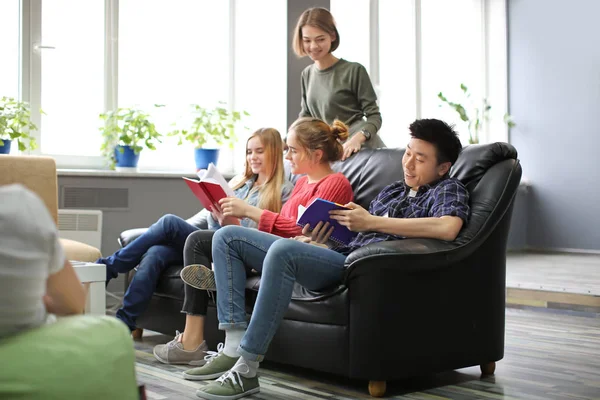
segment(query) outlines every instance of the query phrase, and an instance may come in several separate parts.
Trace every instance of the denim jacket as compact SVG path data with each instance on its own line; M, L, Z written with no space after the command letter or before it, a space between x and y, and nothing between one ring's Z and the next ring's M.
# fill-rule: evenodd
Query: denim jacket
M236 197L246 201L249 204L253 206L257 206L259 201L259 190L252 190L258 175L254 175L244 183L246 184L233 191ZM286 179L282 186L282 204L284 204L289 198L293 189L293 184ZM218 221L214 219L211 213L208 214L207 221L209 230L216 230L220 228ZM252 228L257 228L258 224L249 218L243 218L240 220L241 226Z

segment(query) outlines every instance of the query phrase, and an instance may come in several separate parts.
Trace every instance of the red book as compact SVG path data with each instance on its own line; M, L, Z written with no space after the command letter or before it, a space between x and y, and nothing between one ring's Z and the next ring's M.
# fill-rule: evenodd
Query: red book
M220 211L219 200L226 197L234 197L235 195L225 179L214 166L213 164L210 164L208 170L204 171L199 171L200 180L191 179L184 177L183 178L186 183L199 200L203 206L211 212Z

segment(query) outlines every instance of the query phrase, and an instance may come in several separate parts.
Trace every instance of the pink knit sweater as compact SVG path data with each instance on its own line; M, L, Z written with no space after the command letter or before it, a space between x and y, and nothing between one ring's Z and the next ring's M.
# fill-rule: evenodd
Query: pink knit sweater
M283 206L280 213L275 213L267 210L263 210L258 226L259 230L287 238L301 235L302 228L296 225L298 210L299 205L307 206L316 198L320 198L341 204L345 204L353 200L353 192L349 180L341 173L335 173L329 175L315 183L309 183L306 176L301 177L297 182L289 199Z

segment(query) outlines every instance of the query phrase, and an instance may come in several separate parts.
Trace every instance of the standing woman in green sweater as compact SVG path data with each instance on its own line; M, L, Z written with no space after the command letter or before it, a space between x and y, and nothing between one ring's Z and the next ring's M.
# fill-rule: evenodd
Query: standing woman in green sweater
M382 121L375 91L365 68L360 64L335 57L332 52L338 48L340 39L332 14L324 8L309 8L302 13L298 20L294 35L293 44L294 52L300 57L308 56L315 62L303 70L301 77L301 91L302 95L300 117L311 117L323 120L330 124L337 118L349 126L350 136L343 145L344 149L343 161L360 150L362 146L370 148L386 147L378 134Z

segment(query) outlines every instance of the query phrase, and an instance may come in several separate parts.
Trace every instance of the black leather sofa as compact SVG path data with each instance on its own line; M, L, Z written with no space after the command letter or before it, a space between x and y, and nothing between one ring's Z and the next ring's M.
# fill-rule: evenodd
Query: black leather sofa
M521 177L521 168L515 148L505 143L466 146L450 174L465 183L470 193L471 218L454 242L426 239L411 239L379 243L360 248L347 257L344 283L322 292L311 292L297 285L290 306L266 356L267 360L369 381L370 393L374 396L384 395L386 381L478 365L484 374L494 373L495 361L502 359L504 352L506 247L514 199ZM335 164L335 169L344 173L353 185L356 202L365 207L383 187L403 177L401 161L404 149L377 149L361 151L345 162ZM140 327L172 335L176 329L183 330L185 318L180 312L184 293L179 274L182 266L172 266L164 272L148 309L139 320ZM208 310L205 332L209 346L214 349L224 335L217 329L216 310L213 303ZM253 275L247 282L247 311L251 313L261 278ZM123 231L119 240L123 246L141 234L145 229ZM201 212L188 221L202 228L205 223Z

